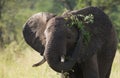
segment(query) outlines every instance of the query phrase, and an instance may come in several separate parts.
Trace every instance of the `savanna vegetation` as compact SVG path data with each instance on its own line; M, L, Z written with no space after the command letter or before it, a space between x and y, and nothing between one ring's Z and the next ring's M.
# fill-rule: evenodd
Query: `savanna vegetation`
M118 40L120 40L120 1L118 0L75 0L0 0L0 78L49 78L47 77L52 78L57 77L55 78L60 78L60 74L55 72L51 69L49 67L47 64L47 63L39 67L35 68L32 67L32 65L40 60L40 55L28 46L25 42L22 35L22 29L24 24L29 17L33 14L40 12L52 12L52 13L60 15L61 14L66 10L72 10L79 9L83 8L87 6L96 6L102 9L110 18L112 22L116 29L118 37ZM120 45L119 43L117 53L115 58L111 74L111 78L119 78L120 76L120 59L120 53L119 51Z

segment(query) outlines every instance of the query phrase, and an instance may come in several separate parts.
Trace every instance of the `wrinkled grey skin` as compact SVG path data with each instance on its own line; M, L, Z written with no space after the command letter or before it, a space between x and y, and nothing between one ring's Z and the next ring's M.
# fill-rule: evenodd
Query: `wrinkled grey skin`
M44 59L45 60L41 62L43 63L46 60L51 68L56 71L59 72L64 72L61 74L63 74L63 78L68 76L70 78L109 78L110 73L113 60L116 52L117 44L117 39L115 30L111 22L106 14L99 9L95 7L89 7L81 10L71 11L65 13L61 16L56 16L52 14L46 13L41 13L37 15L36 14L34 15L27 21L23 30L23 35L25 39L25 40L30 46L43 55ZM66 24L71 22L71 20L69 19L67 21L63 18L69 18L72 13L73 16L74 15L81 14L85 15L92 14L94 15L94 23L89 23L91 24L84 23L85 29L85 30L90 32L92 34L91 37L91 38L87 46L85 45L84 44L83 40L83 36L81 32L77 27L76 25L71 27L67 27ZM42 63L40 62L36 64L33 66L38 66ZM82 20L82 17L78 17L79 20ZM64 73L66 72L69 74L65 75ZM65 60L61 61L61 59L62 58Z
M30 17L25 24L23 30L23 35L26 42L34 49L42 55L43 55L44 50L46 41L45 38L44 31L46 28L46 24L50 18L54 17L55 15L50 13L42 12L35 14Z

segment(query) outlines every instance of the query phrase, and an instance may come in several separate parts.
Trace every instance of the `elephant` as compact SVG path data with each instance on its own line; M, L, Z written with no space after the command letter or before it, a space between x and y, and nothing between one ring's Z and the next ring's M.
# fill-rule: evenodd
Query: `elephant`
M116 53L118 40L116 32L114 26L113 26L111 21L107 15L100 9L96 7L87 7L80 10L75 10L66 12L60 16L55 15L55 14L43 12L35 14L29 18L27 22L25 24L23 30L23 36L28 45L29 45L43 56L43 57L42 61L38 62L39 63L32 65L35 67L40 65L47 61L48 64L54 71L62 73L62 78L68 78L66 77L73 78L109 78L111 71L112 64ZM70 20L71 15L75 15L78 20L83 22L84 30L90 33L91 35L90 39L86 46L85 42L84 44L84 39L83 32L78 28L77 24L68 24L72 22L71 18ZM95 17L93 23L85 23L82 16L80 16L80 14L85 16L91 14ZM73 25L71 26L66 26L68 25Z

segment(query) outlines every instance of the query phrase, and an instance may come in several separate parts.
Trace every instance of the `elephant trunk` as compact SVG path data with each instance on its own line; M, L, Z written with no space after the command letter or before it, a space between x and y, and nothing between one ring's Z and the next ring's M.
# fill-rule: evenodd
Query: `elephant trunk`
M66 50L67 46L66 37L65 39L64 34L62 34L64 32L59 33L61 34L56 34L55 33L53 37L46 41L49 41L46 43L46 47L44 52L44 56L50 67L54 70L58 72L66 72L70 70L72 70L72 68L75 64L77 60L78 56L77 58L78 55L78 52L76 51L74 52L71 58L64 61L64 57L62 60L61 57L65 56L67 51Z

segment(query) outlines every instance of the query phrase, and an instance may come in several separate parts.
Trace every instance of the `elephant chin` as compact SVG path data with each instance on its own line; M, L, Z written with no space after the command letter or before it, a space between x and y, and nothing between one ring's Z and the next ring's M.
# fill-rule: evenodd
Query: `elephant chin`
M43 59L39 62L35 64L34 63L32 67L36 67L41 65L45 63L46 61L46 60L43 56Z

